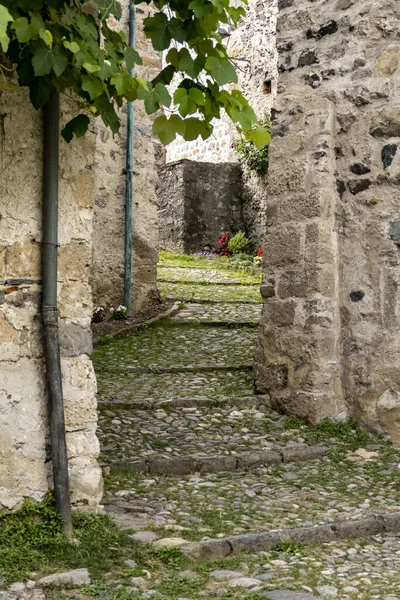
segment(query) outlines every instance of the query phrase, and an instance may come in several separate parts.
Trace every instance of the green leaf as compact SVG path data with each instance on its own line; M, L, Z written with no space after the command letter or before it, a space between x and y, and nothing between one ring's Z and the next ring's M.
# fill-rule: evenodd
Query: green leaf
M205 13L205 4L204 0L192 0L189 5L189 8L193 10L196 18L201 18Z
M99 97L95 99L94 104L103 121L105 125L111 129L113 133L118 133L120 125L120 121L115 111L114 106L112 102L105 93Z
M271 135L266 128L259 126L254 129L250 131L246 134L246 139L253 142L259 150L260 150L270 143L271 139Z
M83 136L86 133L90 123L90 119L86 115L80 114L66 124L61 133L66 142L69 143L72 139L74 135L78 138Z
M246 133L252 128L253 124L257 122L257 118L253 110L250 106L247 105L240 109L236 105L227 110L229 115L233 121L239 123L242 128Z
M238 80L236 72L232 64L229 60L225 59L221 61L217 58L213 56L209 56L206 60L205 65L206 70L210 73L217 83L221 86L231 82L237 83Z
M50 97L56 90L52 85L46 78L42 77L37 77L29 84L30 94L30 98L33 105L37 110L46 104L50 98Z
M83 66L88 73L94 73L100 71L100 69L99 65L91 64L93 63L84 62L82 66Z
M177 127L176 120L169 119L164 115L158 117L154 120L153 127L153 134L157 136L165 146L171 143L175 139L177 132Z
M163 13L157 12L154 16L144 19L144 30L147 36L151 38L153 49L161 51L166 49L170 46L171 36L168 26L168 17Z
M61 75L65 69L68 63L68 59L62 52L59 46L57 46L52 49L41 46L33 56L32 63L34 70L36 76L41 76L49 74L53 70L57 76Z
M101 95L105 91L104 86L102 80L96 77L91 77L88 75L82 75L82 89L89 93L91 99L93 100Z
M129 46L127 47L125 54L125 61L128 71L132 71L134 69L134 65L136 64L140 65L142 64L142 60L140 56L137 51L133 48Z
M34 55L32 59L32 63L34 70L36 76L42 76L51 73L53 67L53 63L52 52L49 48L45 47L40 47Z
M53 70L58 78L62 74L66 68L68 63L68 59L62 50L60 46L54 46L52 54Z
M177 49L174 47L169 50L169 51L166 57L166 61L172 64L178 71L179 67L180 59L180 54Z
M205 99L204 95L199 88L191 88L188 94L191 99L198 105L203 106L205 105Z
M174 126L176 131L178 135L184 136L185 128L185 123L183 119L178 115L176 114L172 114L169 120L170 124Z
M186 47L179 52L180 58L178 68L179 70L187 73L190 77L195 78L199 75L199 71L196 67L195 62Z
M194 114L197 110L197 106L193 100L187 95L182 100L179 105L179 113L180 113L182 117L186 117L187 115Z
M161 83L157 83L154 89L154 93L158 102L164 106L169 107L171 103L171 97L165 85Z
M211 135L212 131L212 127L206 124L205 122L195 118L189 118L184 121L185 127L184 138L188 141L192 141L196 140L200 135L204 141L206 139Z
M175 40L181 43L186 40L186 32L184 28L183 23L177 18L174 17L168 21L168 29L170 38Z
M44 28L39 31L39 37L45 42L47 46L51 47L53 42L53 37L50 31Z
M31 38L30 28L29 24L28 19L24 17L20 17L14 21L11 27L16 33L17 38L20 43L24 43L28 42Z
M6 7L0 4L0 45L5 53L7 52L9 43L9 36L7 35L7 31L8 23L13 21L13 18L9 12Z
M72 52L74 54L81 50L80 49L79 45L74 41L70 42L66 40L63 43L65 48L66 48Z
M179 104L187 95L187 90L181 87L180 87L178 88L177 88L174 94L174 102L175 104Z

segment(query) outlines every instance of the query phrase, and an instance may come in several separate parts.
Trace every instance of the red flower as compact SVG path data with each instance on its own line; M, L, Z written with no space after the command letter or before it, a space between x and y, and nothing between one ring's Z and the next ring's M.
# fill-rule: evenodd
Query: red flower
M257 248L257 255L258 257L262 257L262 245L259 245Z

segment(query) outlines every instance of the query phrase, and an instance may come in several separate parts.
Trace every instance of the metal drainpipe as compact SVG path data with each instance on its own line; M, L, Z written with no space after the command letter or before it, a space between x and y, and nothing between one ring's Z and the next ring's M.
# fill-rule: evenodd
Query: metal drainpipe
M42 311L44 328L46 371L47 391L51 440L54 487L56 506L64 521L63 526L64 532L68 535L72 535L72 526L69 483L64 412L60 356L58 326L57 291L58 231L58 179L59 157L59 94L54 94L44 108L43 112L44 128L43 157L43 227L42 254Z
M133 171L134 139L134 102L128 102L127 107L127 137L126 160L126 187L125 210L125 254L124 277L124 304L129 314L131 309L132 257L132 206L133 184ZM128 42L130 47L135 48L136 34L136 9L132 0L129 9L129 29ZM134 68L129 72L134 77Z

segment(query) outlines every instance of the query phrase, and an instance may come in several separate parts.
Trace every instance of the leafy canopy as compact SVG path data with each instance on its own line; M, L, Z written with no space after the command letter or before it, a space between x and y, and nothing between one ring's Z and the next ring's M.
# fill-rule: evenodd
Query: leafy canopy
M144 30L156 51L168 50L165 66L154 80L148 82L134 75L134 67L141 64L139 53L128 45L125 33L115 26L121 15L121 4L116 0L0 0L0 74L6 82L5 75L16 71L20 85L29 87L31 103L38 109L43 106L54 92L73 91L80 101L79 114L66 125L62 134L67 141L85 134L90 123L88 111L102 118L105 125L115 133L119 132L120 120L116 110L125 101L143 100L148 114L156 113L162 107L164 114L155 118L153 130L164 144L171 143L179 133L187 140L194 140L200 135L204 140L212 134L212 120L220 117L223 108L241 132L258 147L262 147L270 140L266 129L257 125L256 115L242 94L233 84L237 83L237 74L218 33L221 24L231 23L236 24L245 13L244 7L231 7L228 0L153 0L154 14L144 20ZM176 74L180 82L172 99L168 87ZM134 0L138 4L143 0Z

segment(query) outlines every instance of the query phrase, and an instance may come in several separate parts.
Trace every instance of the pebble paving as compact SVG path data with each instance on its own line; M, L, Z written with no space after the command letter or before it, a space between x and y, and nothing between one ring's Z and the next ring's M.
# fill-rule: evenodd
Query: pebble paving
M156 325L142 331L135 335L128 335L110 340L108 344L100 346L93 354L93 358L97 371L107 370L120 370L125 371L133 367L171 367L204 365L211 367L251 363L253 354L257 331L254 327L231 327L227 328L215 327L199 327L190 323L185 326L175 325L168 323Z
M359 520L384 513L400 513L400 450L350 427L341 438L337 430L312 428L267 409L266 400L253 394L251 372L246 366L252 355L256 323L260 313L258 285L221 285L217 282L243 281L243 275L211 268L206 264L175 268L172 257L165 256L159 277L180 283L161 282L160 286L175 298L201 297L212 302L185 302L173 319L126 337L107 341L93 353L98 376L100 413L98 434L101 442L106 488L102 504L124 529L130 530L135 543L145 551L142 557L126 561L126 568L105 574L104 581L72 589L43 589L39 582L15 583L7 590L0 590L0 600L88 600L95 597L107 600L218 600L400 600L400 535L373 535L363 540L347 540L303 546L284 540L275 551L241 554L217 560L203 560L196 564L182 561L176 548L165 548L163 544L181 544L236 535ZM266 449L310 445L321 442L330 448L325 456L303 463L282 463L245 472L192 473L179 477L137 474L112 469L113 462L156 457L172 458L187 455L231 454ZM215 370L194 370L201 364ZM214 285L194 284L205 279ZM150 372L162 367L166 372Z
M253 377L251 371L247 369L242 371L217 371L194 373L183 372L179 373L164 373L148 374L116 371L98 372L98 397L100 407L107 403L125 403L138 404L160 402L177 398L209 397L217 399L222 396L228 395L247 396L253 393ZM103 434L100 429L99 435Z
M137 542L178 537L177 544L242 534L357 520L383 513L397 513L400 509L400 451L368 435L358 444L356 429L345 441L326 431L320 438L308 428L268 409L264 399L253 395L251 372L246 367L252 356L257 322L260 315L258 285L225 285L235 280L234 273L210 269L175 268L170 259L160 271L160 286L166 296L187 300L169 322L98 348L95 354L99 381L100 409L99 434L106 477L105 509L125 528L134 529ZM131 594L139 599L184 600L228 598L255 600L400 600L400 535L357 540L339 541L301 547L286 541L275 551L245 554L164 571L132 579ZM283 463L246 472L194 473L179 477L138 474L113 470L112 462L159 458L219 455L308 445L322 442L330 447L327 456L303 463ZM169 367L182 368L181 372L133 372L139 367ZM228 368L212 371L194 371L200 365ZM205 278L215 285L202 285Z
M153 410L137 410L133 413L127 409L103 410L99 418L100 438L108 454L112 450L113 460L130 460L157 455L162 458L218 454L233 455L243 452L266 450L283 447L304 445L305 439L298 430L284 430L284 417L274 412L268 411L264 405L255 403L251 406L247 398L244 404L226 404L222 406L180 407L163 407Z
M114 504L116 499L114 490L124 487L125 491L118 494L120 506L127 506L138 511L145 503L147 512L143 527L149 528L165 527L190 539L201 540L204 536L217 537L254 532L261 532L288 527L302 527L341 521L356 520L382 513L399 512L400 472L400 452L382 446L372 451L346 450L340 459L330 456L306 463L284 464L277 467L262 468L246 473L193 474L178 480L161 476L132 476L115 473L109 477L107 500Z
M216 285L214 286L191 283L184 284L180 283L161 282L158 285L161 295L168 298L185 301L199 302L203 301L218 302L253 303L261 305L261 298L259 290L260 285Z
M189 303L174 316L172 317L172 321L200 322L217 322L234 323L239 322L258 323L260 316L260 307L256 304L231 304L222 302L214 304Z

